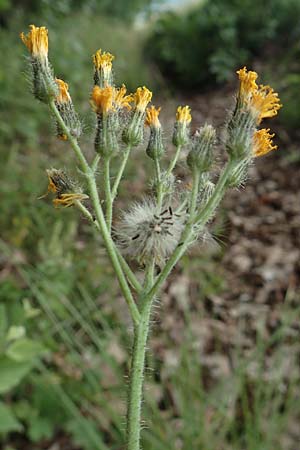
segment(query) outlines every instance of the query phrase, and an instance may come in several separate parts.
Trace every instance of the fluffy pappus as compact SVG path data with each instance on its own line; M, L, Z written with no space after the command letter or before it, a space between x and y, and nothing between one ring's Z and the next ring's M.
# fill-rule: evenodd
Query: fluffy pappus
M116 239L122 253L130 258L135 259L142 264L146 262L149 257L154 257L156 265L159 265L172 253L178 244L184 227L185 219L184 215L174 213L172 206L164 206L159 211L154 200L149 199L140 203L136 203L126 212L124 212L120 221L117 225L115 232Z

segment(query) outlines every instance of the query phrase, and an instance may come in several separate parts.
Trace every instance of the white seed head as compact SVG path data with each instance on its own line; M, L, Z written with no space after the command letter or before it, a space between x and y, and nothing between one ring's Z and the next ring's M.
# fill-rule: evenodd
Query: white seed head
M116 236L118 244L123 254L144 264L149 257L154 257L156 264L160 265L174 250L180 241L181 234L183 230L185 220L184 216L174 213L171 206L166 206L158 209L153 199L148 199L140 203L136 203L126 212L124 212L120 221L116 228Z

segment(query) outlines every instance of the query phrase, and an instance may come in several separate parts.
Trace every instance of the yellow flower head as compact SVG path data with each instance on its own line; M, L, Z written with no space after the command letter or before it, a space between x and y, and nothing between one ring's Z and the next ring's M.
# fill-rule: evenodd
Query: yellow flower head
M56 101L61 104L71 102L71 98L69 93L68 90L68 84L62 80L56 78L55 80L57 84L59 89L59 93L57 97L56 96Z
M71 192L74 188L72 181L71 181L63 170L51 169L46 171L48 176L49 183L47 193L40 198L47 196L49 192L56 193L56 198L52 200L55 207L61 206L64 207L68 207L74 205L76 201L82 201L88 198L88 196L79 192Z
M247 71L246 67L244 67L236 72L238 75L240 83L239 92L239 96L242 101L245 100L249 99L253 93L258 87L256 83L256 79L258 78L258 74L256 72L252 71Z
M151 100L152 96L152 92L149 90L144 86L145 87L140 87L138 88L133 96L135 104L136 104L136 109L141 112L144 113L148 104Z
M154 108L156 107L152 105L152 106L147 108L146 110L146 114L145 125L155 128L160 128L161 126L159 119L159 114L161 110L161 107L157 108Z
M131 109L131 107L130 103L134 101L133 95L132 94L126 95L126 88L124 84L119 88L115 88L114 91L114 103L117 109L120 109L125 108L129 110Z
M103 54L101 49L100 49L92 56L94 65L97 70L101 69L104 70L111 71L112 67L112 62L114 58L114 56L108 52L103 52Z
M249 108L256 120L258 125L262 119L275 116L281 107L280 100L277 93L269 86L257 85L256 80L258 76L256 72L248 71L245 66L244 68L237 71L239 77L240 83L238 98L238 103L244 107Z
M277 93L269 86L260 85L258 89L253 93L251 103L252 106L256 111L258 115L258 125L262 119L266 118L270 118L277 115L278 110L283 106L280 104L280 100Z
M271 134L269 133L270 129L260 129L255 132L253 139L253 153L255 157L258 157L266 154L273 150L277 150L277 146L274 146L273 143L272 138L273 138L275 134Z
M103 88L101 88L98 86L94 86L92 93L91 102L92 106L94 109L96 113L102 113L106 114L112 111L113 111L114 90L116 90L111 86L107 86Z
M188 124L191 122L192 118L191 114L191 110L189 106L183 106L185 107L180 106L177 108L176 117L176 121L179 122L186 124Z
M112 84L112 63L114 56L107 52L102 52L100 48L93 56L93 61L95 68L95 73L94 77L95 81L95 85L99 85L101 87L105 87Z
M48 56L48 31L46 27L37 27L34 25L30 25L30 30L26 36L23 32L20 34L20 38L27 47L33 57L40 58L45 60Z

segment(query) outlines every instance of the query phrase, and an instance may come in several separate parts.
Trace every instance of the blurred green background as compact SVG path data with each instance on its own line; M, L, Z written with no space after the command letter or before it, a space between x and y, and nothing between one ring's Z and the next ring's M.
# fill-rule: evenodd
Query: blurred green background
M299 230L300 222L299 174L300 162L300 0L217 0L213 1L95 0L32 0L20 1L0 0L0 42L2 61L0 72L1 103L0 228L0 441L3 450L118 450L124 448L126 386L131 340L130 321L99 239L84 219L74 210L54 210L50 200L37 200L47 189L46 167L67 167L76 176L76 164L68 144L56 140L47 109L31 96L26 49L18 37L21 31L26 32L30 23L49 28L50 56L56 75L69 83L71 96L84 122L83 149L92 158L93 118L89 104L92 76L91 56L99 47L116 55L114 70L117 84L125 83L130 91L145 83L154 93L153 102L162 105L166 140L170 138L177 103L192 105L194 128L207 120L214 122L221 134L237 86L235 71L245 65L261 74L261 82L271 84L278 92L284 106L270 127L276 131L278 150L252 167L246 188L228 195L212 230L219 245L197 247L185 257L168 282L155 315L147 359L143 445L145 450L299 450L300 390ZM140 149L130 163L119 201L120 208L147 193L147 163ZM183 159L176 171L182 182L189 182ZM225 160L220 148L219 162Z

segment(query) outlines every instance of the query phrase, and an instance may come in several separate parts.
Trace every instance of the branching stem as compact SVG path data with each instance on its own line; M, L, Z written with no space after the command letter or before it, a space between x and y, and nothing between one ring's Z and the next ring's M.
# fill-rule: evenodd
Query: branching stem
M107 228L103 211L100 202L95 179L95 174L89 166L80 148L76 139L71 134L68 128L65 124L56 106L54 101L51 101L49 105L51 110L55 116L60 126L67 136L70 143L80 163L81 169L86 178L89 190L90 197L92 202L97 220L100 228L104 243L119 282L121 289L130 311L132 319L135 324L138 324L140 319L140 314L135 302L119 261L114 243Z

